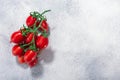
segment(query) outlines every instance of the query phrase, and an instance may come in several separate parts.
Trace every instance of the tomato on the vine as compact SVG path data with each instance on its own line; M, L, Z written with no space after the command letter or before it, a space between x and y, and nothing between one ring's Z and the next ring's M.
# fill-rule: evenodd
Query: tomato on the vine
M26 62L28 63L32 61L37 57L37 53L35 51L31 50L27 50L24 56L25 63Z
M28 27L33 27L34 24L37 19L31 15L26 19L26 23Z
M12 54L17 57L17 61L21 64L25 63L26 64L30 67L34 67L38 62L38 60L40 52L41 51L48 46L49 40L48 42L48 37L50 32L49 31L49 27L47 21L47 20L44 15L46 13L52 10L46 10L41 13L37 12L38 11L30 12L30 14L27 18L26 21L26 25L22 25L24 26L20 28L19 31L17 31L13 33L12 34L10 38L11 42L15 43L15 44L12 49Z
M49 42L47 37L45 37L41 35L39 37L38 35L36 41L36 45L39 49L43 49L47 47Z
M11 36L11 42L18 43L20 43L24 41L25 37L23 36L21 31L18 31L14 32Z
M16 46L13 46L12 50L12 54L15 56L21 56L24 52L24 50L18 45L14 45Z

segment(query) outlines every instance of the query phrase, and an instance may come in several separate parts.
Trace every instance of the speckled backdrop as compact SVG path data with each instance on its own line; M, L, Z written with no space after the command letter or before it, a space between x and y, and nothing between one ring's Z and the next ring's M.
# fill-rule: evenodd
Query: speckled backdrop
M0 0L0 80L120 80L120 0ZM42 11L46 9L51 9L52 11L47 14L46 15L51 30L51 34L49 38L50 39L50 43L46 50L43 51L41 56L41 60L37 66L31 69L24 65L19 65L14 56L12 56L11 52L11 48L13 45L9 43L11 33L17 30L24 24L27 17L31 11Z

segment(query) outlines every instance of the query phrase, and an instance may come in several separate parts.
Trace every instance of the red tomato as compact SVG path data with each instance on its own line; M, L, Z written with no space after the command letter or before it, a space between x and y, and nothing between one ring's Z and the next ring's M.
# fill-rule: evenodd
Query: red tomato
M18 43L20 43L24 41L24 37L21 32L22 31L18 31L14 32L11 36L11 42Z
M28 27L32 27L37 19L30 15L26 20L26 23Z
M18 61L20 64L25 63L24 56L18 56Z
M29 33L26 38L25 42L28 43L30 43L32 41L34 34L35 33Z
M24 51L19 45L15 45L12 49L12 54L15 56L21 56L24 52Z
M26 62L28 63L32 61L37 57L37 53L35 51L31 50L27 50L24 56L25 63Z
M37 64L38 60L36 57L33 61L28 64L30 67L33 67Z
M41 35L37 37L36 41L36 45L39 49L43 49L47 47L48 45L48 38Z
M43 29L44 28L47 32L49 28L48 27L48 22L47 24L46 20L43 20L41 26L42 24Z
M45 19L44 21L43 19L41 26L48 32L49 29L48 24ZM39 28L39 30L44 31L42 28Z

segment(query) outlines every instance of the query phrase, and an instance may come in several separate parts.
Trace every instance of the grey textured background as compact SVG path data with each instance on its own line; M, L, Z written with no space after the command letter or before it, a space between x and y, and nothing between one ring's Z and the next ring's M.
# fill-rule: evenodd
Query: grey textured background
M0 80L120 80L120 0L0 0ZM50 43L46 50L43 51L41 56L41 60L37 66L31 69L27 67L24 65L19 65L17 62L15 57L11 55L11 50L12 44L9 43L11 33L19 29L22 25L23 24L25 24L25 20L29 14L30 11L42 11L46 9L51 9L52 11L50 13L46 14L50 28L51 28Z

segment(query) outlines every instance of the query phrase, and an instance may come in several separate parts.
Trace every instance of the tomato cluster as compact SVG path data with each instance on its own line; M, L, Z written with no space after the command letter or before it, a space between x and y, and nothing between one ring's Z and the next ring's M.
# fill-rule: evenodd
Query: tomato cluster
M26 27L25 25L17 31L13 33L12 32L11 38L11 42L13 42L15 44L12 49L12 54L15 56L17 56L18 62L22 64L23 63L27 64L28 66L32 67L36 65L38 61L38 55L39 55L41 50L45 49L48 45L49 41L48 39L49 33L49 29L48 25L47 20L43 15L47 12L51 10L47 10L45 11L40 14L39 12L35 12L35 11L30 13L30 17L29 15L28 18L26 20Z

